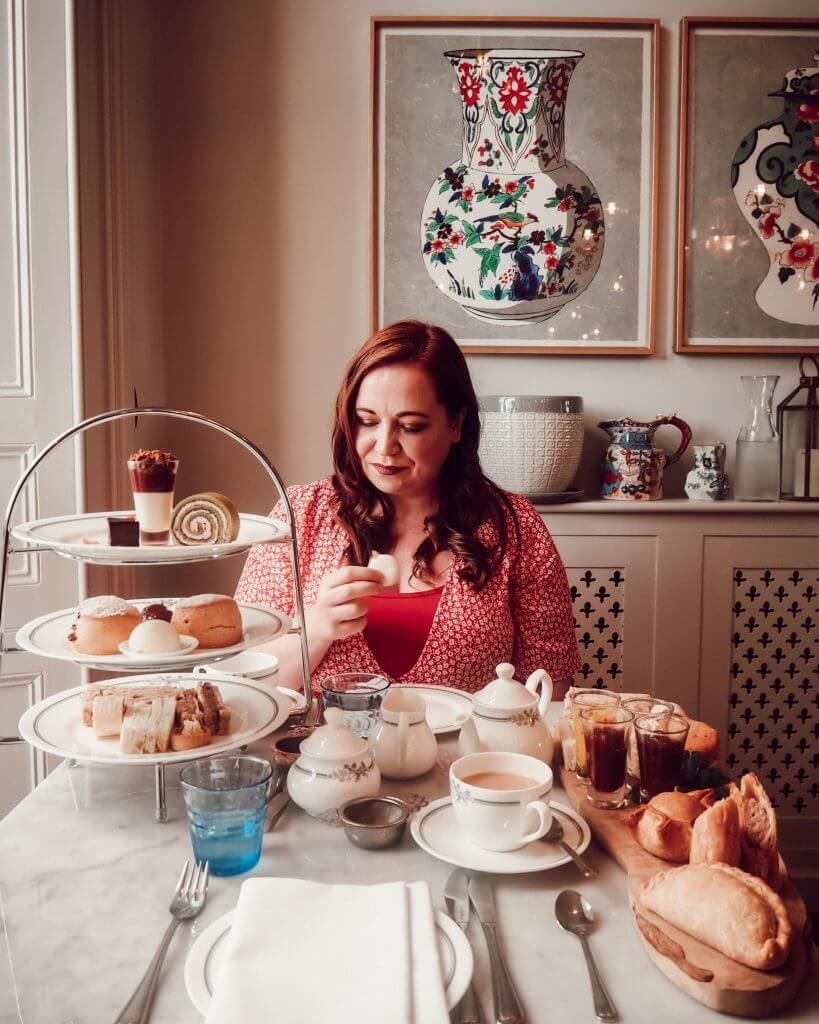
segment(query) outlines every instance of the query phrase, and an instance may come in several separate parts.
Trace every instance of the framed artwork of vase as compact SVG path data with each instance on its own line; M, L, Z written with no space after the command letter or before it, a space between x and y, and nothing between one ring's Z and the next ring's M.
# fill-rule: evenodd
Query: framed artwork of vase
M676 351L687 353L819 353L819 19L761 19L696 17L681 20L681 68L678 239L676 301Z
M505 353L651 355L654 343L658 168L658 21L649 19L374 17L371 22L371 328L412 317L440 324L470 353Z

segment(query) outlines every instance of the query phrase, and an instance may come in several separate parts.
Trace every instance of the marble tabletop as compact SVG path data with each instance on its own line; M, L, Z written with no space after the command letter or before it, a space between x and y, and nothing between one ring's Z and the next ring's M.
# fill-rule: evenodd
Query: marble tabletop
M182 864L192 853L175 770L168 772L168 822L154 821L154 775L148 767L61 766L0 823L0 1024L105 1024L114 1020L141 976L168 922L167 905ZM628 910L625 877L616 864L592 844L588 856L601 875L585 882L572 865L528 876L494 876L500 933L514 980L531 1024L595 1022L590 991L579 942L558 928L553 911L556 894L563 888L579 888L593 905L598 923L591 940L604 980L624 1022L683 1024L725 1021L672 986L651 964L641 946ZM451 867L421 852L408 833L393 850L373 852L352 847L342 830L312 819L291 805L275 829L265 836L261 861L250 875L298 877L328 882L365 884L393 880L427 880L437 904L443 908L443 889ZM152 1024L193 1024L201 1019L186 996L183 965L196 935L235 904L244 876L212 879L207 906L199 919L178 929L167 957L153 1015ZM384 790L424 801L446 793L447 762L456 751L455 739L442 737L440 762L426 778L401 785L385 781ZM776 1020L807 1023L819 1020L819 973L815 970L797 998ZM481 929L473 914L469 935L476 955L475 981L487 1015L492 1021L488 968ZM260 741L251 750L265 756L270 741ZM319 970L323 953L317 936L315 961ZM553 798L566 800L558 787Z

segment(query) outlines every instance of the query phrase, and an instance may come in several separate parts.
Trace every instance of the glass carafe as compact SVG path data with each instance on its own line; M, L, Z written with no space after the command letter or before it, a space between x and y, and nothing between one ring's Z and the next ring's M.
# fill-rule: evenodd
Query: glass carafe
M741 376L746 401L746 422L739 432L736 444L735 482L734 489L736 499L754 501L777 500L779 495L779 443L772 415L773 396L779 379L778 375Z

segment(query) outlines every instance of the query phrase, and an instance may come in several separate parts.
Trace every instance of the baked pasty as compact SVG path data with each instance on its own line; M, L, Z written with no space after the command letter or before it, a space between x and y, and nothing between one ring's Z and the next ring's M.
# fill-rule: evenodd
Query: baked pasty
M713 863L682 866L656 874L643 889L642 902L644 906L683 931L718 950L730 958L754 969L769 970L780 967L789 955L793 932L783 900L764 882L735 867Z
M738 805L741 834L741 865L743 869L760 878L778 890L782 881L780 875L776 817L766 791L755 774L748 773L742 777L740 787L731 786L731 797Z
M696 820L705 810L708 790L690 794L670 790L653 797L648 804L635 810L627 819L628 824L635 826L635 836L640 845L648 852L665 860L688 863L691 844L692 828Z
M709 808L694 821L693 825L689 860L691 864L718 862L732 866L740 866L741 846L740 815L737 802L732 799L723 799Z

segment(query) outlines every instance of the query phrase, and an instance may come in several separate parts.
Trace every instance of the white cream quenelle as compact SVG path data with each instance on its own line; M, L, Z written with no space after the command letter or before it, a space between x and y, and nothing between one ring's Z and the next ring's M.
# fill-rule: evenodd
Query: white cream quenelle
M399 568L397 560L394 556L374 551L368 562L368 568L374 569L382 574L385 587L392 587L398 585L399 581Z

